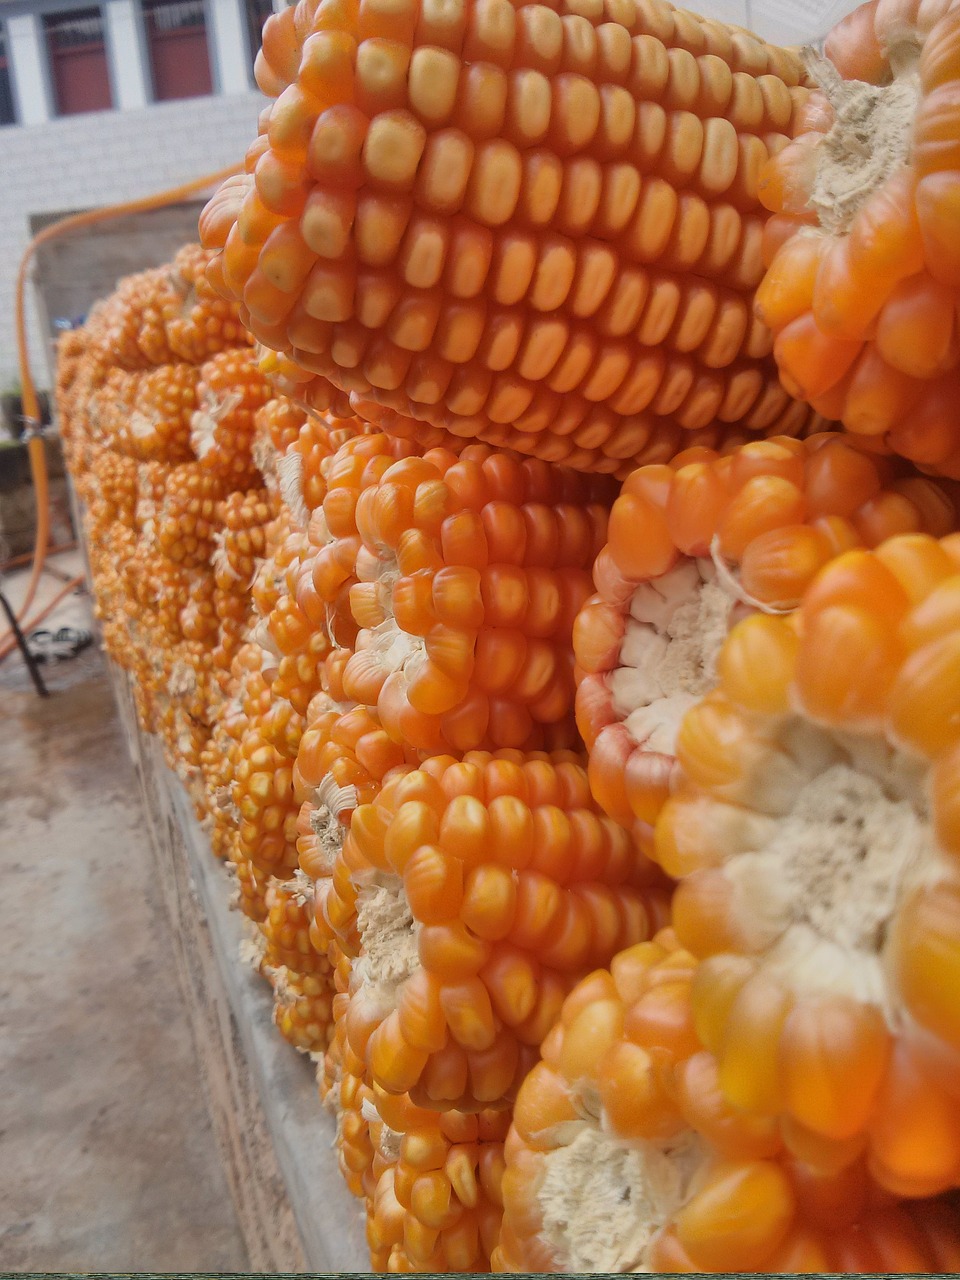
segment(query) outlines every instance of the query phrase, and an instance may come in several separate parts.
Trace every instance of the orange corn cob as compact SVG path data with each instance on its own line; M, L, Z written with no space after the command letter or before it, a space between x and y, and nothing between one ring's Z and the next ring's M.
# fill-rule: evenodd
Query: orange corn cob
M336 1114L340 1107L339 1093L344 1071L345 1057L350 1057L345 1041L345 1029L343 1023L343 1014L349 998L346 993L349 980L349 961L337 948L332 957L334 995L332 1003L333 1015L333 1034L322 1059L317 1064L317 1080L319 1096L323 1106ZM362 1063L356 1062L356 1070L362 1074Z
M327 633L313 628L290 593L290 583L295 581L304 542L303 534L285 539L267 565L267 577L274 575L275 589L268 590L262 580L257 606L273 602L259 632L271 648L263 651L263 671L248 684L251 701L249 726L239 746L233 782L233 798L245 821L241 824L239 852L260 868L279 875L297 868L296 825L299 806L292 787L292 762L296 760L306 712L311 701L320 690L324 665L332 647Z
M128 422L134 410L141 374L133 374L115 367L110 367L99 385L90 389L89 398L84 410L86 426L92 446L112 450L119 447L135 457L127 429Z
M216 552L213 566L215 571L217 588L247 600L257 568L257 562L265 558L267 550L268 527L275 516L267 489L253 488L246 491L236 491L227 495L216 512L218 527L215 537Z
M370 1132L369 1116L372 1100L369 1088L364 1082L362 1074L344 1066L338 1072L339 1077L333 1092L327 1099L338 1117L337 1150L338 1166L348 1188L356 1198L370 1200L377 1182L373 1173L374 1147Z
M178 252L168 273L170 291L162 305L165 334L170 348L176 357L197 367L222 350L252 346L253 338L240 322L237 307L217 295L205 275L212 255L197 245L188 245Z
M775 352L786 387L853 431L885 438L894 449L936 473L960 477L960 432L954 407L960 390L960 234L960 8L954 3L919 3L915 0L872 0L841 21L827 40L827 57L811 68L821 87L795 121L796 139L771 161L760 183L760 199L775 215L768 224L766 255L770 267L757 296L757 314L776 334Z
M274 1020L283 1037L303 1052L325 1052L333 1032L332 1003L334 993L332 971L329 961L313 948L310 938L310 923L312 916L312 889L308 882L272 880L266 892L267 915L259 927L265 943L262 963L275 990Z
M276 519L268 526L267 535L270 554L260 566L251 587L251 598L260 617L266 618L279 600L287 570L299 559L303 545L302 532L295 531L291 515L288 508L282 505Z
M217 713L215 730L224 736L224 750L227 754L240 739L249 726L254 701L261 697L269 705L269 693L262 675L262 652L259 645L248 639L239 645L231 657L228 671L214 671L223 699ZM215 786L229 785L229 777L223 777L221 771L229 767L229 760L223 759ZM211 654L211 665L215 667L216 653Z
M166 695L175 700L189 716L202 725L209 726L211 718L209 712L212 677L210 647L206 642L184 639L165 648L162 655L164 667L163 688Z
M731 620L749 607L777 613L793 609L815 573L838 553L858 545L873 546L892 534L917 530L944 535L956 522L953 498L940 487L862 449L856 440L823 433L802 442L784 438L748 443L722 456L703 449L683 451L666 466L641 467L628 478L611 512L609 541L595 563L596 594L585 605L574 624L574 651L578 666L577 723L589 751L591 787L602 807L620 822L647 834L670 790L676 733L683 712L716 683L716 660Z
M502 1106L510 1101L572 981L623 945L646 936L663 903L659 882L624 830L594 811L584 770L571 753L545 754L469 752L461 763L442 755L386 783L372 804L357 807L330 882L318 881L317 896L322 919L353 961L346 1027L349 1047L365 1062L371 1082L432 1108Z
M213 573L206 569L198 569L189 572L188 603L180 610L180 628L185 639L203 644L206 650L210 647L208 642L217 634L219 622L214 603L215 583Z
M271 393L268 385L260 373L255 352L249 349L225 351L211 358L200 368L197 389L198 407L191 420L191 442L195 453L204 468L227 481L235 490L250 487L260 482L252 454L255 431L255 415L267 402Z
M312 700L322 688L325 667L330 655L330 644L328 636L321 632L315 632L302 650L296 655L283 656L279 661L271 683L271 691L276 698L287 700L298 715L303 718ZM295 744L290 758L297 756Z
M239 815L233 807L230 791L230 750L233 743L230 724L236 717L236 706L226 701L220 709L201 757L200 766L202 770L208 833L212 852L217 858L226 861L233 851Z
M374 1271L486 1271L499 1231L502 1208L503 1143L509 1124L509 1112L486 1109L473 1113L416 1107L408 1095L392 1095L366 1082L363 1064L351 1050L346 1038L344 1017L347 995L335 996L335 1033L318 1073L322 1099L338 1116L338 1163L350 1192L366 1201L368 1242ZM350 968L340 952L336 985L346 987Z
M202 755L209 738L209 727L199 723L176 701L161 694L158 699L157 713L155 717L155 730L160 736L164 745L164 756L169 768L180 778L194 802L198 818L203 817L202 788Z
M302 429L293 450L302 458L301 468L300 489L306 510L311 513L320 507L326 494L326 483L324 477L326 459L337 453L343 444L360 435L372 434L373 429L361 419L353 416L344 418L328 415L322 418L310 416Z
M110 363L125 369L136 370L169 363L175 358L170 348L164 324L164 305L169 299L171 289L168 269L161 267L140 272L121 280L115 292L108 301L103 319L104 326L101 341L111 357Z
M347 440L371 429L356 417L340 418L326 414L319 416L306 413L285 397L279 397L267 405L263 414L258 416L254 455L262 472L290 510L292 518L301 527L307 524L311 512L321 504L326 491L322 474L323 462ZM295 420L297 424L295 429L289 424Z
M955 1269L960 1263L960 1230L958 1226L958 1203L951 1196L891 1206L881 1205L865 1214L851 1227L814 1231L800 1230L790 1233L780 1250L769 1262L771 1269L784 1273L794 1273L802 1268L811 1273L822 1270L867 1273L881 1268L900 1273L936 1272Z
M283 540L274 553L270 566L273 590L268 589L258 594L256 582L254 589L254 600L264 621L264 642L274 650L276 657L293 656L304 651L321 628L299 603L296 588L305 562L312 556L313 548L304 530L300 529ZM329 635L323 635L329 649L332 643Z
M679 881L672 914L680 941L702 959L692 997L698 1034L719 1062L719 1085L731 1103L751 1114L780 1117L789 1147L813 1166L836 1169L865 1149L871 1176L891 1192L912 1197L932 1194L960 1183L960 1003L960 898L957 751L955 602L960 598L960 547L957 536L906 535L885 541L875 551L851 550L820 571L791 619L756 615L739 624L727 639L718 662L719 686L685 716L676 744L682 780L656 824L656 857Z
M344 711L341 705L325 699L326 705L316 709L301 739L294 774L296 797L312 811L319 805L329 808L329 803L319 800L317 790L344 792L342 800L350 802L331 816L340 817L345 832L349 827L349 819L357 804L372 803L383 781L393 770L415 762L414 753L391 740L370 712L363 706ZM301 846L301 868L315 880L327 858L318 848L316 833L309 827Z
M375 1187L368 1198L367 1237L375 1271L448 1272L486 1271L498 1235L502 1210L503 1145L509 1125L509 1113L487 1109L475 1114L453 1111L438 1112L416 1107L407 1096L394 1097L374 1087L360 1105L368 1116Z
M505 1149L506 1167L502 1184L505 1217L492 1266L503 1271L630 1271L653 1268L660 1260L658 1243L690 1198L697 1178L718 1157L708 1139L719 1140L733 1185L740 1183L739 1201L721 1184L710 1247L732 1267L761 1267L790 1224L794 1208L786 1178L772 1162L780 1143L773 1123L740 1119L711 1096L709 1070L696 1069L702 1056L692 1020L689 989L697 962L666 929L654 938L615 955L610 969L593 972L570 992L541 1048L542 1058L520 1088Z
M279 455L283 455L292 444L296 443L307 418L306 411L285 396L273 396L257 411L256 418L257 430L266 434Z
M274 698L288 700L294 711L302 718L314 696L321 690L324 666L333 646L330 634L326 628L317 627L301 608L294 593L294 586L307 551L305 540L301 535L298 541L299 551L284 571L284 579L277 598L258 632L270 655L268 679ZM295 758L297 745L293 743L291 758Z
M288 355L260 346L260 366L271 385L279 395L289 398L305 408L308 413L321 417L348 419L354 412L349 395L326 380L301 369ZM228 288L222 281L218 282L220 262L216 260L208 270L208 278L216 284L224 297L232 298Z
M168 480L174 468L170 464L158 461L139 463L137 470L137 496L136 523L138 529L143 530L149 526L152 532L151 521L155 521L158 510L163 500Z
M150 612L169 640L178 642L182 637L180 614L182 602L186 599L189 588L191 571L173 562L153 548L149 540L141 534L135 553L122 566L125 592L130 612L136 617L144 608Z
M252 337L240 322L237 306L218 295L205 276L213 256L198 245L187 245L177 254L171 264L141 272L121 280L114 294L102 305L102 311L88 319L84 329L93 329L94 340L109 353L110 363L132 371L179 360L195 366L225 348L250 346Z
M256 923L260 923L266 918L268 911L266 897L270 879L269 873L259 871L240 850L240 837L238 831L234 830L227 835L227 847L226 864L233 876L236 886L235 904L246 917Z
M315 924L315 946L328 948L330 955L340 950L339 943L332 940L321 909L356 806L372 803L386 780L418 762L417 753L390 740L373 713L360 706L344 712L342 703L335 700L342 691L334 678L336 668L331 659L325 671L327 692L312 703L308 717L309 723L301 739L293 774L294 794L300 805L297 823L297 848L300 869L318 884L318 909ZM358 941L354 930L349 937L354 948Z
M90 473L93 479L95 494L90 503L92 518L99 523L117 521L132 530L135 526L135 518L137 498L137 464L131 459L109 450L103 450L94 462Z
M277 693L275 680L270 683L271 704L268 711L257 719L258 729L265 741L269 743L286 759L292 761L296 759L304 725L304 717L297 712L290 701Z
M191 444L191 420L198 403L198 369L184 364L168 364L145 372L119 375L127 380L128 389L108 387L107 392L112 395L128 396L129 409L117 423L116 445L141 461L159 460L175 464L193 459Z
M240 814L238 856L246 859L258 870L286 879L296 868L296 808L293 798L290 761L265 739L255 719L238 743L231 787L231 796Z
M521 1087L505 1149L506 1168L502 1180L504 1218L493 1269L508 1271L811 1271L930 1270L960 1255L960 1222L953 1207L935 1201L901 1209L871 1186L862 1164L821 1175L786 1153L775 1122L739 1113L722 1099L711 1055L700 1051L691 1008L691 985L698 967L692 954L679 948L670 929L614 957L610 970L593 972L565 1000L559 1020L542 1045L542 1058Z
M221 478L207 471L198 462L188 462L172 468L167 478L163 499L156 517L156 545L169 560L189 568L202 566L210 562L214 549L214 536L217 525L217 507L224 494L224 483Z
M325 571L331 584L356 572L348 597L359 634L342 676L347 697L373 710L391 738L429 752L508 747L569 746L577 739L572 721L573 681L570 640L573 618L590 591L589 569L606 533L605 483L599 488L574 473L470 445L458 459L444 449L361 473L356 449L330 463L324 513L332 541L318 557L313 578Z
M412 446L379 433L355 436L341 443L332 454L327 452L328 432L314 421L307 424L296 449L303 461L303 501L308 510L306 537L308 545L302 557L295 581L295 601L305 620L315 629L322 629L337 646L353 650L358 629L350 608L350 590L356 582L356 563L360 545L355 513L361 490L372 485L394 461L410 456Z
M275 993L274 1022L283 1037L298 1050L305 1053L322 1053L326 1048L332 1032L332 991L329 974L300 974L286 969L276 982Z
M75 401L79 380L85 365L89 360L90 335L85 329L65 331L56 342L55 397L62 432L67 441L79 425L76 420L78 407Z
M235 594L217 587L214 594L214 607L218 621L216 642L211 657L214 674L220 692L225 696L230 696L232 679L231 670L234 659L245 643L248 635L255 628L256 616L248 596Z
M106 339L109 320L106 302L99 302L92 307L82 330L78 332L77 341L83 343L85 348L74 369L68 388L67 417L73 420L71 425L75 435L90 429L86 419L91 391L100 386L115 362L108 353ZM72 430L68 426L68 436Z
M241 315L260 340L318 379L321 396L331 384L427 425L585 470L627 472L661 431L696 430L720 421L751 432L799 430L811 415L790 402L776 376L769 331L751 316L765 216L757 200L758 170L789 134L804 72L797 57L737 30L652 0L552 7L515 0L472 3L438 15L412 2L393 7L304 0L265 31L258 83L275 98L247 155L247 174L228 181L200 218L203 243L222 252L210 271L217 287L243 303Z

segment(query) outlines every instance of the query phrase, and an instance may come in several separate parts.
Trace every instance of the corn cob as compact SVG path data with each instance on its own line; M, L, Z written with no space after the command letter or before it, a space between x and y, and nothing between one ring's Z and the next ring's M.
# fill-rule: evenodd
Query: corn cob
M205 567L189 572L188 601L180 611L179 619L181 632L185 640L201 643L205 653L212 647L209 642L217 635L219 624L214 602L215 582L213 573Z
M172 468L166 480L163 499L158 512L155 533L157 546L168 559L187 568L199 567L209 563L215 548L214 540L217 524L217 508L224 495L225 485L219 477L207 471L197 462L188 462Z
M759 167L786 142L796 107L806 99L800 59L734 28L685 13L660 0L606 0L589 7L486 0L440 14L410 2L393 6L305 0L269 22L258 61L260 86L275 98L247 155L247 174L227 181L200 218L203 243L221 252L209 274L260 340L316 379L321 401L333 385L459 438L474 438L584 470L627 472L661 430L699 430L718 421L751 432L800 432L812 415L791 402L776 378L769 331L751 316L765 216L756 198Z
M367 1236L373 1264L383 1270L414 1272L486 1271L499 1231L502 1210L503 1143L509 1126L509 1113L487 1109L475 1114L452 1111L436 1112L417 1107L406 1097L394 1097L374 1087L360 1104L368 1116L372 1153L371 1170L376 1180L372 1195L368 1197Z
M95 459L90 473L94 482L94 491L88 498L90 513L95 525L105 526L115 521L133 530L135 526L135 518L137 499L137 465L133 460L115 452L105 450Z
M620 827L593 812L585 772L572 754L532 754L469 752L461 763L442 755L385 784L372 804L358 807L329 883L318 882L318 903L325 923L353 963L346 1029L350 1049L365 1062L370 1081L391 1092L409 1092L418 1106L447 1107L507 1106L572 981L626 942L643 938L662 907L660 881Z
M259 483L260 479L252 454L255 435L255 415L267 402L271 393L267 383L259 371L256 355L252 350L226 350L211 358L200 368L197 389L198 408L191 418L190 437L194 452L204 468L228 482L235 489L244 489Z
M795 121L796 139L771 162L760 183L760 198L775 215L768 224L766 253L769 269L757 297L757 314L776 334L775 352L786 387L856 432L885 438L891 447L935 473L960 477L960 434L955 409L960 383L960 333L957 326L960 276L960 7L952 3L919 3L915 0L872 0L841 21L827 40L827 58L811 65L821 87Z
M308 883L300 881L283 883L275 880L269 884L266 895L267 914L259 927L265 943L262 965L267 972L275 993L274 1020L283 1037L303 1052L324 1052L333 1033L332 1002L334 996L332 969L326 957L315 950L310 939L310 923L312 916L312 891Z
M567 746L576 741L572 721L573 679L569 653L572 620L590 590L589 569L606 533L606 511L599 500L604 491L570 472L470 445L459 458L440 449L384 467L361 468L361 450L347 446L330 464L323 516L332 541L317 557L312 580L324 598L356 576L349 588L350 609L359 632L342 676L346 697L373 710L391 738L429 752L508 747Z
M187 245L176 254L168 274L171 290L161 305L166 338L171 351L179 359L197 367L221 351L253 345L253 338L240 322L237 307L218 296L206 278L206 270L212 256L198 245Z
M775 1122L735 1111L720 1095L714 1061L700 1049L690 1005L697 964L668 931L615 957L610 968L590 975L567 997L559 1020L542 1045L542 1059L521 1087L505 1149L506 1168L502 1180L504 1219L493 1269L513 1271L611 1271L700 1272L753 1269L766 1272L903 1270L924 1271L960 1257L960 1228L954 1206L933 1201L901 1209L871 1186L862 1162L848 1169L818 1174L785 1152Z
M749 608L778 612L793 610L815 573L830 559L856 545L874 546L892 534L917 531L945 534L957 519L952 496L930 481L869 453L854 440L823 433L802 442L784 438L752 442L721 456L705 450L683 451L666 466L643 467L629 477L611 512L609 540L595 563L597 593L585 605L575 623L573 637L579 680L576 705L578 726L589 751L591 787L598 801L616 820L647 834L670 790L676 733L683 712L716 683L716 660L730 623Z
M843 1166L865 1149L870 1175L893 1194L923 1197L958 1184L960 1173L958 976L960 972L960 883L954 854L958 839L954 605L960 591L959 540L908 534L885 541L875 551L851 550L820 571L791 619L756 615L732 630L718 661L719 687L686 714L676 743L681 779L656 824L656 857L679 881L672 913L678 937L701 960L692 1001L698 1034L719 1062L719 1085L730 1102L750 1114L779 1117L788 1146L807 1163L820 1168Z
M114 405L114 413L126 399L127 407L116 431L117 446L141 461L157 460L169 463L192 461L194 455L191 446L191 420L197 407L199 374L196 368L183 364L169 364L148 371L123 374L118 370L117 375L126 381L127 387L108 386L108 395L119 397L119 405Z

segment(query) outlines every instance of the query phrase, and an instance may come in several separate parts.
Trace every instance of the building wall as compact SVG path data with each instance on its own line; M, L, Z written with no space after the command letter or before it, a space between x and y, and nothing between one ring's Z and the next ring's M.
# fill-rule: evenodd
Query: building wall
M264 101L260 93L250 92L240 96L217 96L158 104L144 108L73 116L27 127L0 129L0 171L3 175L3 191L0 200L0 391L16 380L17 361L14 340L14 299L17 268L29 238L30 217L46 213L64 213L137 198L183 183L241 160L256 131L256 120ZM45 382L44 347L46 337L31 307L30 349L35 352L36 377Z
M155 101L141 0L0 0L0 15L17 123L0 128L0 392L18 383L14 307L16 274L33 226L47 217L140 198L241 162L265 101L253 85L252 68L257 39L248 29L247 0L202 0L212 93L175 101ZM112 109L58 117L43 17L94 7L101 9ZM28 290L31 350L35 374L42 385L49 382L45 357L49 332ZM133 263L127 251L116 275L171 257L168 233L153 244L142 241L145 261ZM186 239L196 238L195 219L181 217Z

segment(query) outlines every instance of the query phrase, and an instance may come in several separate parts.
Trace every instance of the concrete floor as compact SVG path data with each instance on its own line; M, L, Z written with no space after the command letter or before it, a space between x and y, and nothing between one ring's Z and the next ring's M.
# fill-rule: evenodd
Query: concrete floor
M247 1257L206 1111L180 989L170 966L171 935L152 867L139 794L100 655L93 648L75 660L44 669L54 696L42 701L33 691L18 653L0 667L0 983L0 1271L234 1271L248 1268ZM77 598L43 625L81 622L86 604Z

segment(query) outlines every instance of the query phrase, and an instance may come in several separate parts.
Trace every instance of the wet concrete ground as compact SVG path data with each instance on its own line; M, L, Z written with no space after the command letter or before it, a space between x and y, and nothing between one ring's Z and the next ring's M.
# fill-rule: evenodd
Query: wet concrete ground
M45 672L54 696L43 701L35 695L18 654L0 665L0 1271L244 1271L248 1260L206 1112L180 990L170 965L171 936L152 868L139 794L101 658L92 650Z

